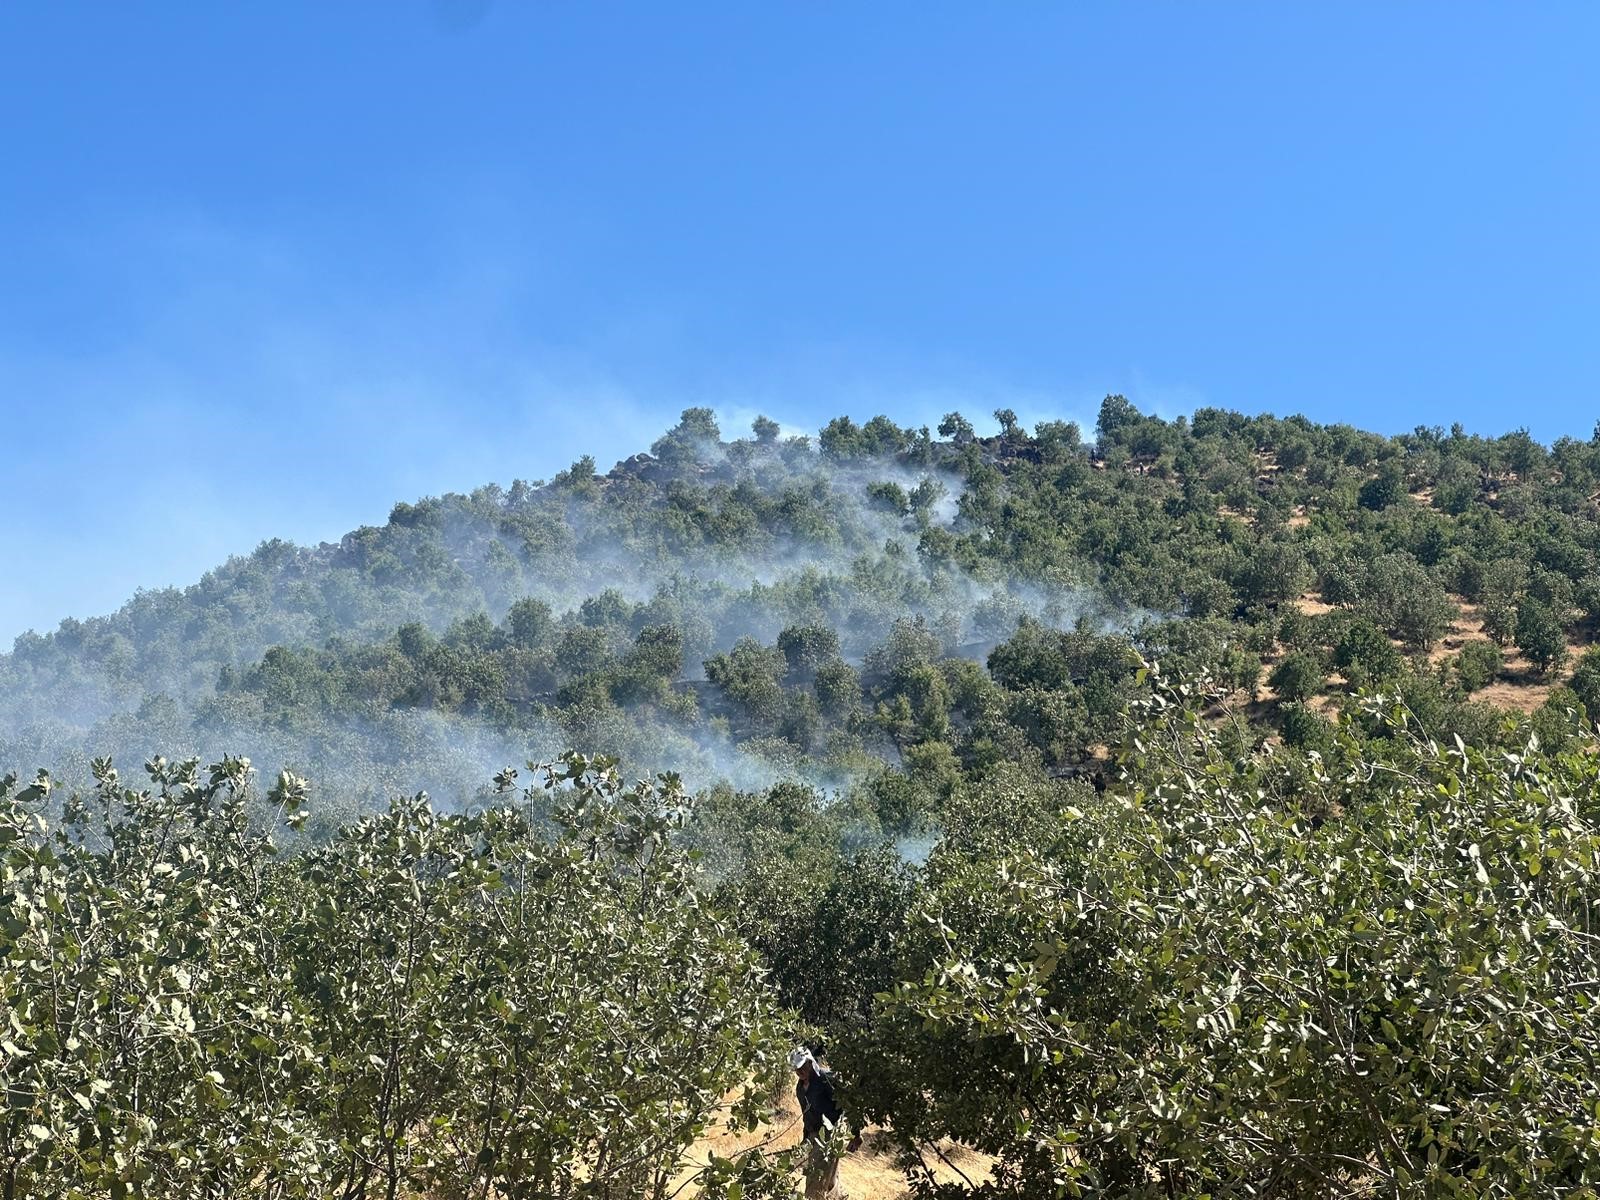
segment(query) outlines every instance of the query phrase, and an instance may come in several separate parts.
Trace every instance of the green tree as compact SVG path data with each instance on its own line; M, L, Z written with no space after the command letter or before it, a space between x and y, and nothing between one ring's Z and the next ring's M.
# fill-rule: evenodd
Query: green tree
M1269 678L1269 682L1281 700L1292 702L1303 701L1321 692L1326 682L1322 665L1316 656L1307 652L1301 651L1287 655L1274 669Z
M1559 753L1572 745L1580 733L1591 728L1586 707L1570 687L1561 685L1554 688L1541 706L1533 714L1530 723L1541 745Z
M1406 497L1406 484L1404 468L1398 460L1390 459L1380 464L1377 474L1361 486L1359 497L1361 507L1373 510L1384 510Z
M1074 421L1042 421L1035 426L1035 445L1039 448L1042 458L1048 462L1059 462L1078 454L1082 447L1082 431Z
M1139 425L1144 419L1135 406L1121 394L1105 396L1099 410L1096 428L1097 441L1104 447L1119 444L1131 429Z
M1040 752L1046 766L1055 767L1082 760L1088 750L1093 734L1088 711L1081 694L1076 688L1054 691L1036 687L1028 687L1007 695L1007 719L1024 733L1029 743Z
M1316 764L1354 749L1343 728L1314 760L1285 749L1244 759L1190 709L1159 707L1121 759L1123 773L1103 797L1080 795L1058 816L1055 836L993 847L935 849L926 892L909 922L898 984L867 1027L837 1049L857 1109L889 1126L912 1163L945 1137L981 1147L995 1160L983 1187L913 1182L916 1195L1041 1195L1041 1187L1094 1195L1313 1195L1351 1174L1386 1194L1410 1198L1523 1195L1595 1186L1600 1160L1586 1124L1549 1115L1584 1111L1590 1059L1600 1047L1590 1018L1596 952L1571 917L1588 908L1600 847L1593 807L1556 798L1596 795L1600 766L1589 753L1519 759L1441 745L1391 725L1389 758L1367 759L1358 790ZM1289 770L1301 792L1275 795Z
M949 439L959 446L971 443L975 437L974 427L958 412L951 412L944 416L937 427L937 431L941 437Z
M1445 593L1438 580L1408 553L1394 552L1377 557L1367 568L1361 607L1379 626L1414 649L1426 650L1446 631L1459 610Z
M734 708L741 722L753 732L771 732L782 717L785 697L780 680L787 669L787 663L781 650L763 647L752 638L743 638L728 652L714 656L704 662L706 677Z
M820 667L840 657L840 642L837 632L826 625L791 625L779 633L776 646L782 652L790 678L803 682L811 681Z
M1525 597L1517 610L1515 641L1518 648L1541 673L1547 673L1561 664L1566 656L1566 639L1560 623L1547 605L1531 597Z
M1456 668L1464 690L1470 693L1481 689L1489 684L1499 673L1502 663L1500 648L1491 641L1473 641L1463 646L1457 658Z
M1332 659L1334 667L1352 684L1359 687L1391 678L1398 673L1402 665L1401 656L1383 632L1365 617L1358 616L1351 620L1334 647Z
M721 432L713 411L707 407L690 407L681 412L679 423L651 445L651 452L663 461L676 466L698 462L709 447L720 445Z
M511 641L517 646L526 649L535 649L543 646L554 630L554 618L548 603L538 598L526 597L513 604L507 616L506 623Z
M512 802L468 814L440 814L421 796L398 802L307 853L280 859L252 815L249 762L149 764L150 787L126 788L108 762L95 763L95 793L66 800L61 831L51 834L38 814L52 790L45 775L27 788L0 782L1 925L7 930L0 985L9 1024L0 1077L8 1098L0 1165L5 1194L55 1200L136 1196L394 1197L401 1194L664 1198L688 1166L686 1151L719 1111L744 1126L760 1112L782 1034L755 958L708 906L674 837L689 806L674 779L625 787L608 764L570 756ZM284 773L266 800L295 827L306 819L307 782ZM710 1183L737 1169L770 1190L785 1165L782 1157L715 1166ZM501 797L509 800L516 772L496 778Z
M1600 714L1600 648L1590 647L1582 653L1568 683L1573 692L1588 712Z
M1265 539L1255 545L1244 559L1235 586L1241 599L1248 604L1278 604L1297 598L1304 589L1309 574L1304 552L1297 545L1285 541Z
M1325 751L1333 740L1333 732L1329 722L1304 703L1290 703L1283 708L1281 715L1283 737L1286 744L1302 749Z

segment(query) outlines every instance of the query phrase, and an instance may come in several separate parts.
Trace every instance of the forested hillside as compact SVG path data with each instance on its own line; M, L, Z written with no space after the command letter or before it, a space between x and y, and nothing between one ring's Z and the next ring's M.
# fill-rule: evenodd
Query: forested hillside
M117 613L22 637L0 667L0 959L3 1196L658 1197L673 1195L709 1128L760 1120L793 1040L826 1041L848 1113L877 1127L917 1196L1591 1196L1600 1179L1597 747L1588 713L1600 711L1600 443L1421 429L1402 437L1212 410L1165 422L1109 396L1091 437L1065 421L1023 430L1006 410L989 438L952 413L934 431L837 418L813 438L787 437L769 420L730 442L703 408L605 475L587 458L549 480L395 505L388 523L310 550L272 542L184 589L141 594ZM784 1195L789 1159L768 1149L714 1163L689 1186L710 1197ZM954 1145L986 1165L966 1181L940 1157Z
M396 505L388 523L310 550L272 541L186 589L142 593L117 613L23 636L0 662L0 764L85 764L94 752L180 757L217 744L314 775L333 765L355 799L422 785L457 796L499 765L575 745L620 756L632 770L678 769L694 782L764 783L791 776L840 785L889 762L971 767L1020 756L1057 771L1079 764L1115 725L1139 654L1181 674L1209 673L1256 701L1260 728L1308 744L1326 736L1325 718L1355 686L1392 682L1435 733L1497 737L1503 708L1531 715L1548 740L1574 725L1564 714L1600 700L1600 664L1581 655L1600 610L1596 557L1600 446L1566 439L1547 450L1520 433L1491 440L1432 429L1388 439L1341 427L1207 410L1167 423L1108 397L1090 445L1072 423L1042 423L1030 435L1001 411L999 436L980 439L958 413L933 432L838 418L812 442L759 420L751 437L724 442L709 410L692 410L650 449L601 475L587 458L550 480Z

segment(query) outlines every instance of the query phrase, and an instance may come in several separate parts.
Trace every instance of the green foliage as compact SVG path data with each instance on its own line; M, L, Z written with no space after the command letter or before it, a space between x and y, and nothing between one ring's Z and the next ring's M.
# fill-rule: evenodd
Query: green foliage
M720 441L720 430L711 409L703 407L692 407L682 411L679 423L651 446L652 453L666 462L676 464L698 462L704 448Z
M1397 552L1379 556L1367 568L1360 608L1381 628L1414 649L1426 650L1443 634L1457 610L1437 580L1408 552Z
M1478 599L1482 609L1484 630L1500 645L1507 645L1515 636L1518 603L1528 580L1526 562L1501 557L1483 569L1478 591Z
M1529 596L1517 608L1515 639L1517 646L1541 673L1547 673L1561 664L1566 656L1566 643L1563 631L1549 605Z
M263 799L236 758L210 772L155 761L149 789L129 791L105 768L91 798L63 806L45 778L0 800L0 946L9 1195L657 1195L726 1093L757 1086L791 1032L776 1006L836 1038L848 1104L889 1124L924 1195L936 1189L915 1163L952 1135L999 1160L985 1195L1439 1195L1581 1194L1594 1180L1593 914L1596 651L1527 718L1467 700L1500 670L1495 646L1468 640L1451 666L1420 657L1474 604L1497 644L1515 643L1554 680L1574 619L1595 616L1600 443L1421 429L1390 439L1341 426L1205 409L1170 423L1108 396L1090 450L1075 425L996 412L998 438L951 412L933 435L880 418L829 421L813 445L763 418L730 443L703 407L607 474L585 457L551 481L396 504L387 523L312 550L272 541L184 590L142 593L117 613L22 637L0 663L0 765L87 761L90 747L262 746L290 768ZM623 755L631 773L678 765L709 782L689 826L676 781L624 788L610 770L576 760L511 805L512 774L481 788L481 764L570 743ZM707 1168L704 1195L777 1196L782 1162L750 1156ZM1276 656L1274 710L1227 708ZM439 777L457 804L386 800ZM306 827L282 857L264 832L281 819ZM1177 706L1152 688L1149 660L1187 691ZM1326 689L1331 721L1304 703Z
M1600 647L1589 647L1581 655L1569 681L1569 687L1588 712L1600 714Z
M1326 682L1322 665L1316 656L1303 650L1288 655L1275 667L1268 681L1281 699L1290 702L1304 701L1321 692Z
M1121 395L1109 395L1103 401L1100 408L1096 426L1097 439L1103 449L1108 446L1119 445L1126 434L1144 420L1135 407Z
M1502 664L1502 657L1498 646L1493 641L1472 641L1463 646L1456 660L1456 669L1463 688L1467 692L1477 691L1486 686L1499 674Z
M1023 734L1030 746L1037 750L1046 766L1057 767L1079 760L1088 752L1095 736L1095 729L1081 692L1074 686L1059 691L1029 686L1009 693L1006 711L1007 720Z
M1332 658L1335 668L1357 687L1393 678L1400 670L1402 665L1401 656L1386 636L1369 619L1358 617L1348 624L1334 648Z
M96 763L96 792L66 801L56 830L43 817L50 780L0 786L0 853L7 887L0 899L0 996L9 1020L0 1073L8 1097L0 1172L7 1197L396 1195L665 1196L688 1147L737 1091L735 1121L753 1120L763 1102L752 1082L768 1072L781 1035L751 954L701 902L689 862L672 844L687 801L674 778L624 787L607 764L572 756L512 803L465 815L438 813L421 795L364 820L313 852L281 859L250 819L248 762L149 764L150 788L126 788L108 762ZM284 774L269 797L286 821L303 822L306 783Z
M770 964L776 997L813 1025L835 1031L859 1024L869 1016L875 994L894 984L895 946L913 892L911 870L887 847L879 846L849 855L769 856L756 859L718 895L739 927Z
M511 606L506 623L510 642L521 648L531 650L540 648L546 643L554 628L554 619L549 605L543 601L532 597L525 597Z
M1047 1179L1066 1192L1112 1195L1307 1195L1348 1188L1412 1197L1584 1194L1600 1181L1591 1064L1600 1044L1592 1016L1599 962L1589 935L1600 855L1595 754L1486 753L1412 737L1399 713L1388 758L1372 757L1340 730L1314 759L1266 755L1242 762L1191 710L1160 705L1123 756L1123 779L1101 797L1083 796L1060 817L1049 842L937 850L903 950L902 983L884 996L875 1022L838 1051L858 1108L888 1121L910 1160L947 1136L996 1156L990 1195L1037 1195ZM1354 779L1328 770L1329 755L1355 754ZM929 1196L949 1194L913 1176L915 1194Z
M763 647L752 638L741 640L730 652L709 658L705 665L707 678L739 711L744 721L754 728L764 730L775 728L783 712L785 694L780 681L788 667L782 651Z
M1361 507L1373 510L1382 510L1399 502L1406 494L1404 469L1398 461L1390 459L1381 464L1376 475L1361 486L1359 497Z
M848 416L841 416L828 423L819 434L818 443L824 457L841 460L894 455L910 449L914 441L912 431L898 427L886 417L879 415L858 428Z
M1552 690L1545 702L1532 716L1531 726L1541 745L1557 751L1563 750L1572 745L1577 735L1592 728L1586 707L1570 687L1558 686Z
M1292 703L1285 706L1281 715L1283 737L1286 744L1304 750L1324 750L1333 741L1333 730L1329 722L1303 703Z
M974 427L958 412L950 412L942 418L937 428L940 436L951 440L958 446L970 443L975 437Z
M546 485L524 482L395 505L388 523L311 550L271 541L186 590L143 593L118 613L23 637L0 662L0 765L77 764L106 749L181 754L218 741L336 782L342 811L419 781L467 799L486 762L467 746L530 745L547 754L575 741L623 756L632 772L679 765L699 781L736 773L747 784L775 764L832 776L936 740L971 769L1006 753L1038 753L1065 770L1082 749L1108 737L1129 694L1128 671L1018 667L980 702L956 696L957 664L1012 641L1023 615L1057 636L1095 636L1153 614L1141 652L1252 689L1279 636L1288 650L1323 653L1351 687L1394 680L1403 668L1389 640L1424 651L1459 617L1451 589L1479 606L1490 637L1509 645L1525 599L1547 605L1565 637L1569 615L1600 611L1594 552L1600 528L1582 481L1600 479L1600 446L1566 439L1547 452L1522 435L1490 440L1428 429L1386 439L1341 426L1207 409L1169 423L1108 396L1092 457L1071 423L1042 421L1031 436L1003 409L1001 437L981 439L958 413L941 422L943 442L880 417L829 422L815 447L758 420L749 438L725 442L710 410L691 408L651 449L602 473L591 458ZM703 665L748 637L763 648L796 627L831 632L838 654L802 652L771 688L726 691L702 681ZM867 662L915 612L939 647L890 677ZM1324 626L1304 620L1296 606L1310 584L1341 611ZM1182 614L1205 633L1180 651L1162 620ZM1029 634L1041 659L1082 657L1078 647ZM1407 487L1436 489L1433 506L1392 502ZM1362 509L1357 496L1369 481L1393 493ZM1065 733L1080 700L1089 717L1082 735Z
M1309 573L1304 551L1298 546L1288 542L1273 540L1259 542L1251 551L1238 574L1235 585L1238 596L1247 604L1276 604L1296 598L1303 590Z

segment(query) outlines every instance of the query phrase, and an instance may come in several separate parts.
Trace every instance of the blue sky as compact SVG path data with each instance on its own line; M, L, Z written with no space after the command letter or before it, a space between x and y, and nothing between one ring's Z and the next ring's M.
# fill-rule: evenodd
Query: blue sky
M207 567L274 534L312 542L385 517L393 500L552 473L586 451L607 462L644 446L688 404L710 404L735 423L759 410L800 428L841 412L929 423L949 409L1088 419L1108 390L1170 415L1207 403L1401 431L1422 423L1587 436L1600 414L1600 83L1593 68L1600 6L1135 4L534 4L392 1L384 4L8 5L0 8L0 395L6 488L0 515L0 637L113 608L137 587L191 582Z

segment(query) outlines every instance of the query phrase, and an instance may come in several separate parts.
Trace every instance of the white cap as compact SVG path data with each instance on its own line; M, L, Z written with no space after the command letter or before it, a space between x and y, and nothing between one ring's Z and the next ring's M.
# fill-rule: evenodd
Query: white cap
M814 1065L814 1059L810 1051L801 1046L792 1051L788 1058L791 1068L797 1071L809 1063Z

